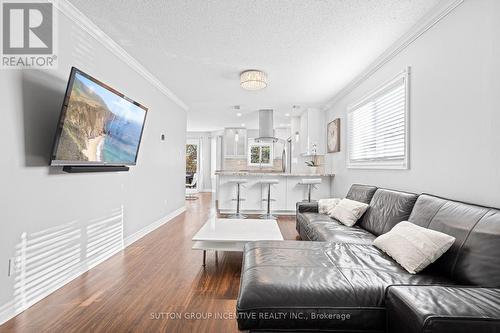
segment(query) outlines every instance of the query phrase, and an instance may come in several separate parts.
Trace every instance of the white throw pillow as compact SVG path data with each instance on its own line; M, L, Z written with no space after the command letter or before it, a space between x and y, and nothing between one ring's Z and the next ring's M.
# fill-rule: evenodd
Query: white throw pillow
M415 274L422 270L440 257L453 245L455 238L449 235L433 230L421 227L406 221L399 223L388 232L378 237L374 240L373 245L385 252L390 256L411 274Z
M318 202L318 212L322 214L327 214L339 203L341 199L337 198L332 198L330 199L319 199Z
M353 226L359 219L369 207L367 204L352 200L348 199L343 199L329 212L329 216L335 218L343 224L347 226Z

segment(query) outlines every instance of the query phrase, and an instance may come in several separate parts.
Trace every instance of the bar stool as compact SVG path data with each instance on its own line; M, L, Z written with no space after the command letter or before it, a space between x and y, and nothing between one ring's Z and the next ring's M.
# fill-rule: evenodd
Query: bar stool
M230 183L236 184L237 187L236 198L231 200L236 201L236 214L230 216L231 219L244 219L247 217L246 216L240 213L240 202L245 200L240 197L240 188L245 185L242 185L248 183L248 179L232 179L234 180L229 180L229 184Z
M308 190L308 195L307 202L311 202L311 192L313 188L316 188L316 185L321 184L322 180L321 178L310 178L308 179L303 179L297 184L307 186Z
M276 219L276 217L272 215L271 214L271 209L270 211L271 205L271 201L275 201L275 199L271 199L271 186L279 183L279 179L264 179L260 181L260 183L268 186L268 188L267 199L262 199L262 201L267 201L267 209L266 214L265 214L258 216L262 219Z

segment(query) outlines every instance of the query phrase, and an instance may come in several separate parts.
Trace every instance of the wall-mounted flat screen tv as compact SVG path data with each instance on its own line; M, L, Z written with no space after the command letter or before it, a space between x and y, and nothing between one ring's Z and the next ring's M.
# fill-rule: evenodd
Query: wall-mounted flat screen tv
M51 159L52 166L106 165L117 166L136 164L140 144L147 112L147 108L125 96L119 92L78 69L73 67L70 76L55 137Z

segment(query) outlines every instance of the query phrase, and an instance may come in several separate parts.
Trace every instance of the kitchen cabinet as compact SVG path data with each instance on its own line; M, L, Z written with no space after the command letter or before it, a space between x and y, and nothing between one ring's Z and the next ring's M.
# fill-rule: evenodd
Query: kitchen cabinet
M326 127L324 113L321 109L309 108L304 111L300 117L299 133L300 141L299 147L301 155L307 156L314 155L324 155L326 150Z
M247 140L247 130L244 128L225 128L224 133L224 158L246 158Z
M271 209L275 211L282 211L286 209L286 196L285 194L287 190L287 186L286 177L265 176L260 179L275 179L279 180L279 184L271 184ZM268 184L261 184L262 199L267 199L268 191ZM267 201L262 201L263 205L262 208L267 210Z
M247 177L248 182L241 185L240 191L240 195L243 200L241 202L241 211L261 211L263 206L262 199L262 188L260 182L260 177ZM233 200L237 197L237 185L229 180L231 180L239 177L229 176L222 177L218 176L218 189L217 196L219 209L222 211L232 212L236 206L236 201Z

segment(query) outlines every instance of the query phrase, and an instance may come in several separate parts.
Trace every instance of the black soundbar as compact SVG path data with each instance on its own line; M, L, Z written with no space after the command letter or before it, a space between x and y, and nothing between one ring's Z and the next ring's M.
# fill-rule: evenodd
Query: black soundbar
M129 167L127 166L64 166L62 171L69 173L77 173L98 172L118 172L129 171Z

